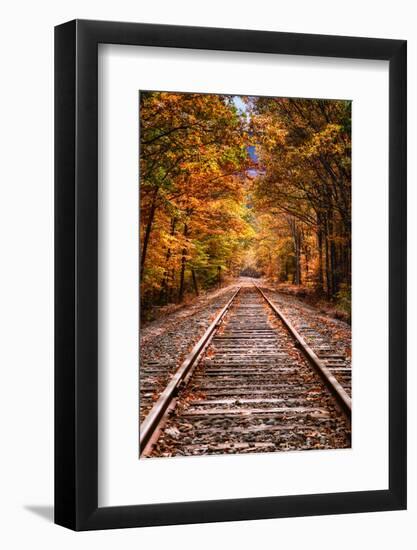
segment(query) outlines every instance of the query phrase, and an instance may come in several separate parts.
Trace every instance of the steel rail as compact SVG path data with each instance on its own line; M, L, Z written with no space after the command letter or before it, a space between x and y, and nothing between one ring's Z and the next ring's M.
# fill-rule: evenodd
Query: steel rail
M326 366L319 358L310 346L306 342L288 319L282 312L264 293L255 283L253 283L255 287L259 292L276 315L281 320L288 331L292 335L299 345L300 349L306 358L319 374L324 382L335 397L350 422L351 420L351 411L352 407L351 403L351 399L345 390L339 382Z
M170 381L140 426L139 448L141 457L147 447L162 420L169 408L179 389L184 382L189 379L193 369L201 356L209 344L214 334L242 287L239 287L228 302L222 309L207 329L203 335L187 356Z

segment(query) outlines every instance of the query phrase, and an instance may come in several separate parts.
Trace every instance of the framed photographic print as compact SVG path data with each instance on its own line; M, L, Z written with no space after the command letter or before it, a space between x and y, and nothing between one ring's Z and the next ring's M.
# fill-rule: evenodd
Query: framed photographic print
M79 531L83 530L392 510L406 508L406 41L394 40L76 20L55 28L55 179L56 199L55 522Z

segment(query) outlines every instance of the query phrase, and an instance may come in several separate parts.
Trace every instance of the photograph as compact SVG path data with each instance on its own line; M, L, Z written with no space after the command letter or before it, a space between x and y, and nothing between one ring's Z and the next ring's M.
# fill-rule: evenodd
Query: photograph
M351 100L345 99L274 97L139 90L139 211L140 243L139 458L238 454L351 448L351 321Z
M25 0L3 4L1 128L4 132L1 185L1 310L3 314L1 356L1 516L0 547L6 550L90 550L97 545L102 550L254 550L272 547L294 550L360 550L369 540L377 550L410 549L416 547L417 495L417 457L417 346L417 214L417 154L417 70L417 39L414 4L403 0L383 6L375 1L336 6L328 0L289 2L213 0L196 8L187 0L148 2L83 0L30 2Z

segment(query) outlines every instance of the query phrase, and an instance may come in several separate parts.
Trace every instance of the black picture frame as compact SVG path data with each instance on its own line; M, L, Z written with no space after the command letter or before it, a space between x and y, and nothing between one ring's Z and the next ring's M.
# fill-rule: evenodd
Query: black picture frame
M212 28L205 28L97 21L74 20L55 27L55 341L55 523L76 530L85 530L332 514L406 509L406 41ZM97 347L98 323L98 45L107 43L212 50L214 56L216 50L378 60L389 61L389 489L328 494L318 494L110 507L98 507L98 351Z

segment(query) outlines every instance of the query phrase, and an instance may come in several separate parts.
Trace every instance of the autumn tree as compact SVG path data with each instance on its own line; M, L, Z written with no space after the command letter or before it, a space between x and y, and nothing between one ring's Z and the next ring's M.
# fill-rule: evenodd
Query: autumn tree
M287 224L286 238L292 241L291 251L286 256L295 258L291 270L294 283L300 284L305 276L314 280L317 286L331 297L350 284L351 232L351 166L350 101L274 98L253 98L251 102L252 110L252 132L256 136L257 150L262 171L254 183L255 204L259 215L267 212L280 220L280 235L273 227L277 225L272 219L267 229L275 239L275 248L283 247L282 225ZM282 279L282 269L279 273Z
M219 267L224 270L232 270L233 261L249 228L242 216L242 207L245 172L250 163L247 151L248 136L246 130L247 121L238 112L230 96L206 94L188 94L157 92L143 92L140 97L140 269L142 298L153 302L158 298L161 303L183 299L187 283L192 286L195 293L199 293L199 284L210 285L214 280Z
M350 290L351 234L351 139L350 132L351 106L349 101L308 99L240 97L238 109L234 96L225 95L153 92L141 92L140 99L140 275L142 307L182 300L187 292L200 293L201 289L217 284L224 275L259 274L281 281L314 287L332 299Z

